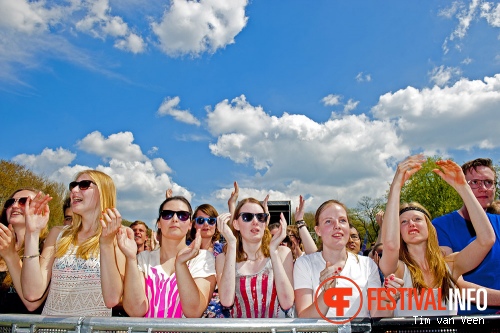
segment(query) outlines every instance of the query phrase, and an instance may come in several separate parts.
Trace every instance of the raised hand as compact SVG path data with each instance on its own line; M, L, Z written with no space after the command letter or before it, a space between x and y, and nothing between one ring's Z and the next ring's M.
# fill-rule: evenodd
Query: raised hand
M117 232L117 242L120 249L125 256L129 259L135 259L137 255L137 245L134 238L134 231L130 228L120 228Z
M219 232L224 238L228 244L236 244L236 238L228 224L231 221L232 215L231 213L223 213L225 214L220 214L217 218L217 228Z
M49 194L45 195L40 191L32 200L29 196L25 206L25 218L26 230L30 232L41 232L46 226L48 222L49 218L50 211L48 203L52 198Z
M233 190L230 197L228 200L228 208L230 213L233 215L237 204L237 201L239 193L239 187L237 182L235 180L234 185L234 192Z
M201 234L200 229L197 229L196 237L195 238L191 243L190 245L185 247L179 251L176 257L176 265L185 263L190 260L196 257L199 253L199 252L201 245Z
M268 207L269 195L268 193L263 201L264 212L268 214L267 223L269 223L270 219L269 209Z
M422 165L426 160L423 154L414 155L409 157L399 164L396 171L393 182L399 182L401 188L407 180L414 174L422 168Z
M272 238L269 247L271 252L272 251L276 251L280 245L282 241L286 238L287 232L287 222L282 212L280 215L280 225L279 232L275 234Z
M9 256L17 256L16 242L15 238L15 234L12 225L10 225L7 228L4 224L0 223L0 256L5 259Z
M119 212L116 208L107 208L102 214L100 221L102 228L100 239L100 244L113 244L116 235L118 231L122 225L122 218Z
M381 229L382 226L384 214L384 211L383 210L379 210L376 215L375 220L376 218L376 222Z
M437 174L444 180L453 187L460 185L464 185L467 183L463 172L460 166L454 162L450 160L437 160L436 163L440 169L432 169Z
M320 273L320 284L324 282L325 280L329 281L324 284L324 289L328 289L336 286L336 279L334 279L328 280L330 278L335 276L339 276L341 271L342 271L342 267L336 267L331 263L327 261L326 264L325 269L323 269Z
M297 207L296 208L294 217L296 222L297 221L303 220L304 212L305 201L302 195L300 195L299 198L299 206Z
M173 190L170 188L166 190L166 198L171 198L173 195Z

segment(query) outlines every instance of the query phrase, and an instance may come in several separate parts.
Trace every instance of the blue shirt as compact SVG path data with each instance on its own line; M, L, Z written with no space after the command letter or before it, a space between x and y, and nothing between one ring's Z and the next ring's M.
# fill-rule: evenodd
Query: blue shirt
M437 232L438 240L440 246L447 246L451 248L453 252L458 252L465 248L477 236L471 222L465 220L456 210L454 212L444 215L433 220L433 224ZM485 258L477 268L463 275L464 280L492 289L500 290L500 215L491 214L487 214L495 233L496 240L492 248ZM500 307L489 307L483 311L478 310L472 302L470 311L465 311L459 310L458 314L462 315L469 314L488 314L495 313L500 310Z

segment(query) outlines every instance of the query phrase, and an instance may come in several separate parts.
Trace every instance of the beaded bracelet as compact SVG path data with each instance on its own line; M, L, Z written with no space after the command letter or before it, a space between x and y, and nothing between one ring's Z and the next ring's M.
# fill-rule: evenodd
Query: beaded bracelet
M25 259L36 258L40 256L39 252L38 254L35 255L25 256L24 255L20 257L23 259Z

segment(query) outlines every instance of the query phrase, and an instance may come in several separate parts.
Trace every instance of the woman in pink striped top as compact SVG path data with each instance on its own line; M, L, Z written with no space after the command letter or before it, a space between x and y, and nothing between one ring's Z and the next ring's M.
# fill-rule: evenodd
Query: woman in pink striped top
M218 229L227 241L226 251L217 256L216 261L217 280L221 304L230 308L231 318L272 318L277 317L281 310L286 311L293 307L294 295L292 284L293 262L291 251L287 246L278 246L286 236L286 219L281 215L282 232L272 237L267 227L269 214L265 213L264 207L257 199L249 198L241 201L236 208L232 220L233 232L227 224L231 219L231 214L221 214L218 219Z
M167 199L160 205L158 223L158 235L160 235L160 247L152 251L142 251L136 258L137 246L134 240L134 232L129 228L118 230L118 245L127 258L124 285L123 305L126 312L131 316L138 316L162 318L201 317L208 304L215 287L215 266L213 254L205 250L200 250L201 236L199 230L194 241L186 247L186 235L191 228L191 220L192 210L188 201L184 197L176 196Z

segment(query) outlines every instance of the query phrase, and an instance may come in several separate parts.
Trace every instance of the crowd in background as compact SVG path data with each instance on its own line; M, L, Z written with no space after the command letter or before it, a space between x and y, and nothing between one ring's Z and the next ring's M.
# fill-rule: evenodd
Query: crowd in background
M301 195L292 221L287 221L282 213L278 223L269 224L268 195L263 201L253 198L238 199L239 189L236 181L225 212L221 214L209 203L193 208L187 199L168 190L159 208L154 232L143 221L136 221L128 227L123 226L120 213L116 208L116 188L110 176L97 170L80 171L69 185L70 194L63 204L64 224L48 230L50 196L34 188L19 188L5 202L1 213L0 234L0 313L39 313L52 316L122 316L166 318L197 317L215 318L338 317L381 317L422 315L431 316L455 314L445 292L442 301L444 310L428 311L381 309L360 301L366 298L368 288L416 288L419 293L434 293L451 288L487 288L488 308L482 312L475 308L466 313L493 314L500 310L500 242L496 237L500 231L499 203L495 199L497 175L490 159L479 158L460 166L449 160L437 161L435 172L461 196L463 207L433 220L426 208L416 202L400 203L400 193L406 182L423 167L424 155L414 155L399 163L391 185L385 210L378 213L376 219L380 229L377 240L366 249L359 232L349 221L348 210L342 202L333 199L324 202L315 212L314 231L321 241L318 247L304 219L305 200ZM340 277L347 277L359 286L348 298L349 306L343 311L327 306L323 296L332 288L352 288L348 281ZM396 300L408 299L407 295L396 294Z

